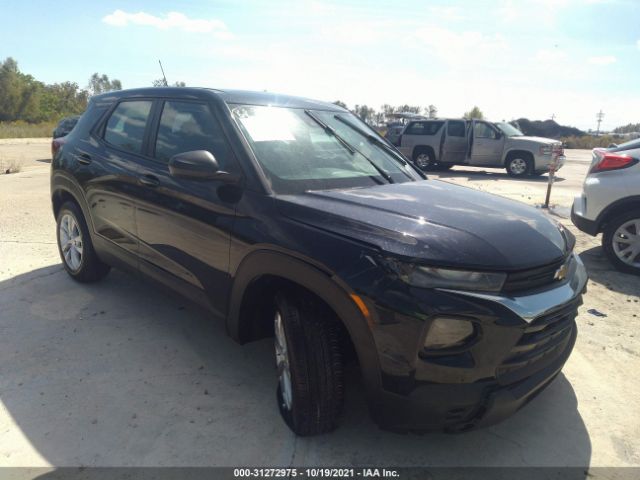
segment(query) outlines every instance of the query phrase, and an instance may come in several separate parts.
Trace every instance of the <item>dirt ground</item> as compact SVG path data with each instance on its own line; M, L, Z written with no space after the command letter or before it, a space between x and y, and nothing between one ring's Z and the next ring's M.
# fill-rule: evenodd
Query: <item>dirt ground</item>
M45 140L0 141L0 159L20 161L22 172L0 176L0 466L260 465L533 466L640 466L640 303L640 278L615 272L603 257L598 239L583 235L567 220L563 221L577 236L577 249L588 268L591 280L577 322L580 331L575 349L560 377L534 401L511 418L494 427L458 435L400 435L381 431L369 420L357 374L351 374L343 425L334 434L313 438L294 438L280 419L275 402L275 374L270 340L239 346L224 335L224 327L199 310L137 278L114 271L99 285L78 285L62 271L55 244L55 231L49 196L49 143ZM543 201L547 177L514 181L501 170L458 168L432 177L495 193L533 205ZM589 151L568 151L568 163L560 172L551 200L564 215L580 188L589 163ZM594 478L614 478L603 470L591 472Z

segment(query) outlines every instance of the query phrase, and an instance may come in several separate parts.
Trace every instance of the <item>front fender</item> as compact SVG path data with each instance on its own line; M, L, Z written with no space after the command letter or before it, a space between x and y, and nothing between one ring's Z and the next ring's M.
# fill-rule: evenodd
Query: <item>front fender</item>
M285 279L302 286L317 295L330 306L344 324L350 336L358 357L364 381L368 393L377 392L381 386L380 367L375 343L367 320L352 298L353 291L337 277L305 261L283 253L267 250L257 250L246 256L237 269L232 289L230 306L227 317L226 324L228 334L241 344L247 341L248 325L243 325L240 310L244 294L253 281L264 275L272 275Z

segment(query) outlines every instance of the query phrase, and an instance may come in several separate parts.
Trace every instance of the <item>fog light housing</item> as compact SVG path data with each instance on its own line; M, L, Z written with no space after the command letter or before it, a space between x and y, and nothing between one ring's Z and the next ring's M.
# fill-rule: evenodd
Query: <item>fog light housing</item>
M463 319L447 317L438 317L432 321L424 344L424 348L431 351L434 350L454 349L468 344L476 335L476 329L473 323L467 320Z

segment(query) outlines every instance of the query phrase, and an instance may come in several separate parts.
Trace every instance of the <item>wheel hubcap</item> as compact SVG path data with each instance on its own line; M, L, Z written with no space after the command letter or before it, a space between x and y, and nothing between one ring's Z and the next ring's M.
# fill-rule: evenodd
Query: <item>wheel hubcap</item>
M282 407L290 411L292 407L292 390L290 369L286 337L281 314L277 311L274 319L275 341L275 349L278 375L282 398Z
M613 236L612 243L613 250L618 258L626 264L640 269L640 219L632 219L622 224L615 232Z
M527 168L527 164L525 160L521 159L518 158L511 161L510 166L510 168L511 172L517 175L520 175L526 172Z
M422 153L417 156L416 161L419 167L423 168L429 166L430 162L430 157L426 154Z
M76 271L80 268L82 261L83 247L82 234L77 221L71 214L65 213L61 219L59 229L59 240L61 249L65 263L71 270Z

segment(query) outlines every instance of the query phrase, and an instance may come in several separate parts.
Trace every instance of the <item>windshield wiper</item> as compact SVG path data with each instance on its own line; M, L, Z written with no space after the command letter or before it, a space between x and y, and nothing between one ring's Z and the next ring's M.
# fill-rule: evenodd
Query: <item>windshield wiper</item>
M389 153L391 153L404 167L407 163L394 149L378 138L374 135L367 132L361 129L347 120L338 115L334 115L334 118L339 121L366 138L372 143L382 148Z
M338 134L335 129L324 122L308 110L304 110L304 112L329 134L335 137L352 155L358 153L370 163L382 177L390 183L395 183L389 173L384 170L373 161L359 151Z

